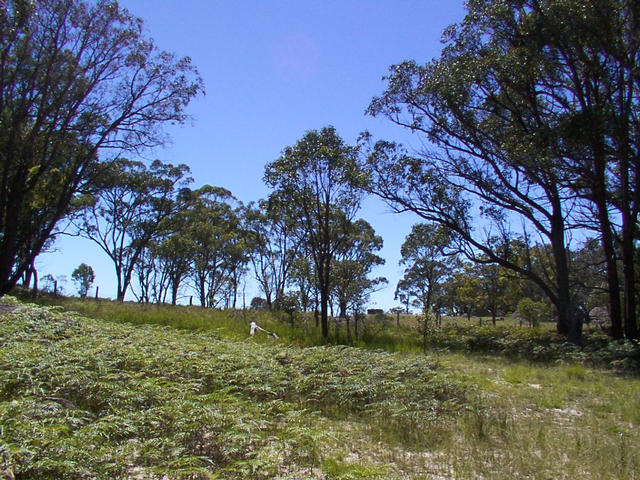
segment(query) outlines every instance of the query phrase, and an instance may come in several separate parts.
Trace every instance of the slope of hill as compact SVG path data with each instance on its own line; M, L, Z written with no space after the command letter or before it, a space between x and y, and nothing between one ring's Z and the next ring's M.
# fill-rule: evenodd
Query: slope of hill
M442 354L437 364L422 355L396 354L340 346L294 347L277 340L269 343L223 338L219 334L180 330L165 326L135 325L90 319L52 307L23 306L6 297L0 310L0 479L118 478L133 479L366 479L565 478L632 479L640 475L640 404L638 380L592 371L577 365L543 367L497 359Z
M211 334L184 332L166 327L126 325L93 320L41 307L22 306L1 316L0 326L0 352L2 448L1 470L6 478L158 478L308 478L325 478L328 472L350 473L352 479L394 475L376 443L386 437L399 444L410 442L418 445L426 439L425 430L437 429L465 400L461 390L422 357L402 358L385 353L338 347L297 348L221 339Z

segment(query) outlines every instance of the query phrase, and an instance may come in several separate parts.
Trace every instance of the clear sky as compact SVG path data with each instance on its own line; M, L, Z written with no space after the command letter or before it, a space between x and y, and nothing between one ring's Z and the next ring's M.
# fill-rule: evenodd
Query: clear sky
M364 112L372 97L383 93L385 84L382 79L391 65L410 59L423 63L440 54L443 29L463 19L463 0L323 0L252 0L121 0L120 5L143 19L146 33L162 49L191 57L205 82L206 95L195 99L187 110L194 118L186 126L167 128L173 143L149 153L145 158L187 164L191 169L195 187L206 184L225 187L244 203L266 197L269 191L262 181L265 165L277 158L286 146L294 144L308 130L333 125L345 142L353 144L362 130L369 130L374 136L419 145L419 140L385 120L366 117ZM400 246L416 219L408 215L393 215L385 205L374 199L367 199L360 216L370 222L386 244L381 254L387 263L374 273L388 278L389 286L373 296L371 307L389 308L395 305L393 293L401 272L398 262ZM101 296L115 297L115 272L106 255L88 241L76 238L62 238L56 244L56 252L41 255L36 264L40 275L67 276L66 293L75 293L75 288L70 279L72 271L83 261L94 268ZM247 301L259 293L248 285Z

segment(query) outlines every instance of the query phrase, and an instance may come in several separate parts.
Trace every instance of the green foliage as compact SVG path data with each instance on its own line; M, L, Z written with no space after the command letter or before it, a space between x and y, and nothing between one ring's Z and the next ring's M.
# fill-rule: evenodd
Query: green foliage
M93 283L95 279L95 275L92 267L84 263L82 263L74 270L71 276L74 281L78 284L78 288L79 294L82 298L86 297L89 289Z
M297 234L297 212L275 191L268 199L259 201L256 205L250 204L244 209L244 227L247 232L248 244L248 256L254 271L255 278L264 295L267 306L270 310L285 294L285 289L292 280L292 272L295 263L306 259L304 255L300 255L304 237ZM307 283L312 283L314 279L306 278Z
M452 247L452 237L450 232L444 227L432 224L415 224L402 245L400 265L405 266L404 275L397 285L396 292L396 298L404 297L406 303L413 297L413 305L420 308L426 317L432 309L438 303L443 293L442 288L445 278L454 273L456 260L453 256L447 255L447 251Z
M638 172L636 140L639 83L633 80L638 66L637 1L631 0L512 0L496 1L474 0L465 3L467 13L463 20L444 30L442 54L431 60L408 60L390 67L385 92L372 100L367 113L385 118L423 137L424 148L412 152L390 141L379 141L371 148L366 167L373 180L371 190L401 212L411 211L429 222L440 224L455 232L458 247L471 259L498 264L537 286L558 311L558 328L575 344L580 342L580 323L571 310L576 306L575 291L584 281L571 271L576 267L567 254L567 244L572 229L586 227L597 232L603 249L613 337L623 337L620 299L625 295L625 336L638 338L636 281L634 274L638 218ZM584 217L584 206L595 215ZM592 285L595 291L604 289L601 285Z
M238 286L238 277L247 261L246 257L245 232L242 230L238 202L229 191L222 188L206 185L192 193L187 209L183 212L186 229L180 233L191 246L190 256L191 266L189 274L202 307L219 306L224 295L229 293L228 290L236 291Z
M171 478L209 478L213 473L221 478L270 478L273 472L299 465L320 466L324 458L331 458L331 450L319 447L327 442L326 433L314 426L317 411L326 419L354 416L370 423L376 431L426 430L451 415L464 400L464 394L424 358L399 358L387 353L348 348L322 347L304 349L256 342L220 340L216 335L179 331L171 328L147 325L135 326L87 319L58 309L24 306L0 319L0 418L4 468L19 478L50 478L94 476L109 478L142 475L167 475ZM287 446L272 451L272 444Z
M435 364L424 356L409 352L395 354L341 346L298 347L266 339L232 339L223 319L240 322L222 312L208 318L219 329L214 333L143 324L165 314L164 322L186 323L178 307L152 310L139 305L113 304L132 313L128 324L85 318L57 307L39 308L4 298L0 303L0 473L9 478L80 478L301 479L403 479L453 475L457 478L516 478L524 472L532 478L632 480L640 473L638 380L597 371L563 356L559 365L543 366L486 355L490 348L519 350L560 338L548 330L527 328L460 326L432 332L436 339L447 339L453 349L456 337L483 356L447 353L441 347ZM570 345L558 344L557 354L572 352L576 361L585 353ZM600 352L608 345L606 337L597 337ZM513 336L500 346L489 340ZM106 306L106 302L75 302L80 303Z
M631 341L617 341L596 330L587 331L581 348L566 342L566 338L557 334L548 322L539 328L518 327L518 323L491 325L474 325L478 322L473 318L468 322L457 319L445 318L443 328L435 328L431 321L425 331L422 317L409 315L403 318L399 327L385 316L378 318L368 316L360 319L358 339L353 339L353 344L366 349L380 349L392 352L417 353L424 350L482 353L544 363L567 361L628 372L640 372L640 348ZM255 321L269 331L276 332L282 341L302 346L324 345L327 341L316 327L312 314L296 312L294 326L290 326L290 317L267 311L223 311L193 307L84 300L41 294L37 301L45 304L60 305L66 310L73 310L92 317L127 323L171 326L181 329L211 332L224 338L247 339L250 321ZM265 336L257 341L269 341ZM421 336L426 331L427 337ZM333 335L329 340L336 340Z
M339 307L339 316L345 318L348 310L352 313L359 313L363 308L371 293L381 288L388 282L382 277L371 279L369 275L375 267L384 264L385 260L376 254L383 247L383 241L381 237L375 234L373 227L362 218L344 225L348 236L343 245L336 251L334 261L331 270L331 281L332 293Z
M191 99L203 90L202 80L188 58L179 58L157 49L152 40L143 34L142 22L114 3L76 0L45 0L34 2L10 0L2 2L0 28L3 50L0 83L0 143L3 189L0 204L0 292L7 293L55 233L59 221L84 202L78 197L95 189L101 150L107 148L114 158L127 151L136 152L163 144L166 139L161 127L168 122L182 123L188 118L184 110Z
M99 190L93 201L86 205L75 218L74 223L80 235L95 242L109 257L114 265L117 282L117 299L124 300L134 269L139 262L144 251L152 241L172 230L167 219L183 206L179 193L191 179L184 177L190 172L186 165L173 166L156 160L148 167L141 162L118 158L105 167L97 183Z
M328 479L335 480L357 480L380 479L385 478L388 474L388 468L372 465L368 465L354 464L334 459L326 459L323 463L323 469L326 474Z
M527 322L530 326L537 327L544 321L550 321L551 311L549 305L543 302L537 302L529 298L523 298L518 302L517 311L523 320Z
M328 304L332 286L331 272L335 259L341 250L345 250L352 239L351 231L356 213L359 209L366 179L356 164L357 148L346 145L333 127L325 127L319 131L310 130L292 146L286 147L280 157L266 166L264 180L274 191L272 195L297 217L295 234L302 242L302 248L313 261L316 284L319 292L321 325L323 337L328 338Z
M584 344L582 348L567 342L565 337L547 329L539 328L519 328L500 326L453 325L431 333L428 340L431 347L445 350L501 355L510 358L546 363L575 363L631 372L640 372L640 347L629 341L622 342L612 340L608 336L592 332L584 338Z

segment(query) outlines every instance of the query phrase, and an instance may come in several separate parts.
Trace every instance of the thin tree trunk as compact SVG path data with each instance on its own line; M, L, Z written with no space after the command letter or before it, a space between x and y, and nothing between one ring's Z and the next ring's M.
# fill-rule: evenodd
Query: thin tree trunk
M602 245L604 253L606 266L608 290L609 308L609 313L612 325L611 335L615 339L621 339L623 335L620 296L620 288L613 235L606 205L598 204L598 214L602 239Z
M321 329L323 338L326 339L328 338L328 302L329 298L328 289L324 285L320 287L320 311Z
M593 161L593 171L594 177L592 191L592 200L596 207L599 226L605 258L607 274L609 305L609 313L612 325L611 336L616 339L620 339L623 335L620 297L620 288L618 276L617 259L614 243L613 230L609 216L606 189L606 164L603 154L599 154ZM604 147L597 145L596 148L600 152Z

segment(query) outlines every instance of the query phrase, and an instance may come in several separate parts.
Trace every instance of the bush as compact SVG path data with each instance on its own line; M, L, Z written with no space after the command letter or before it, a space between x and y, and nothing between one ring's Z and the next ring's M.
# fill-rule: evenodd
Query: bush
M538 327L542 321L550 319L551 314L549 305L543 302L538 302L528 298L523 298L518 303L517 310L523 320L524 320L531 326Z

